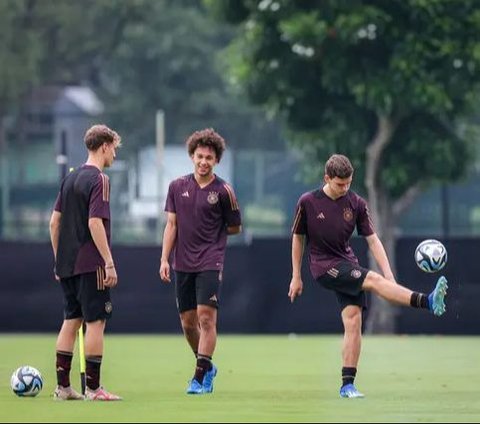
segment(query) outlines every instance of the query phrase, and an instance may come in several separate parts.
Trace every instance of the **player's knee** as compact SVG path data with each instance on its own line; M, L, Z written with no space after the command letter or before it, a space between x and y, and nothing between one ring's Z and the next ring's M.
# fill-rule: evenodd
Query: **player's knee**
M204 314L199 317L199 323L202 330L207 331L213 329L215 326L215 322L214 318L210 315L208 314Z
M376 292L378 288L382 283L383 277L379 274L373 271L369 271L366 276L362 286L363 291L364 290Z
M63 331L70 333L75 335L76 333L79 329L83 322L83 320L81 319L72 319L70 320L64 320L62 327Z
M198 332L198 323L190 321L185 320L184 322L182 319L182 325L183 331L187 334L191 334L197 332Z
M89 333L103 333L105 329L106 321L104 320L96 320L98 321L86 322L86 331Z

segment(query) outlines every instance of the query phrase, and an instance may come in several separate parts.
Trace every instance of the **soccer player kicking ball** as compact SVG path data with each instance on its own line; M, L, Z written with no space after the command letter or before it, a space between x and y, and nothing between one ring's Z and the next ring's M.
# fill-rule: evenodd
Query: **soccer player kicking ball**
M167 222L164 233L160 268L159 273L162 280L168 283L171 279L169 260L170 255L173 249L173 268L175 272L175 282L177 305L184 334L196 357L196 369L187 389L187 394L204 394L213 392L213 381L218 371L212 361L217 339L217 313L227 237L241 232L241 217L238 203L233 190L228 184L214 173L214 168L220 161L225 148L225 140L211 128L193 133L187 140L187 148L194 167L194 173L176 179L170 184L166 202Z
M445 312L445 299L448 281L443 276L439 278L435 288L429 295L412 291L396 283L384 248L374 229L365 200L353 192L349 191L353 176L353 168L348 158L342 155L336 154L329 158L325 166L324 187L302 195L298 202L292 230L292 277L288 294L292 303L302 293L303 285L301 274L301 267L305 237L310 247L309 262L312 275L322 286L335 292L341 308L341 316L344 327L342 382L340 396L346 398L357 398L364 397L354 385L361 348L362 309L367 307L365 291L370 291L393 303L428 310L438 317ZM384 276L359 266L358 261L348 242L355 228L357 228L358 234L365 237L371 252Z

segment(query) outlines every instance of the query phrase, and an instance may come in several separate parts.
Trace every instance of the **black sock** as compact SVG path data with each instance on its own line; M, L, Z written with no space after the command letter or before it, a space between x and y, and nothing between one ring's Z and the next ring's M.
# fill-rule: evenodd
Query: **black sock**
M100 384L100 371L102 359L102 356L90 356L86 358L86 386L91 390L95 390L99 388Z
M66 387L70 386L70 372L73 355L73 352L57 351L56 354L56 364L57 384L60 386Z
M342 387L348 384L353 384L356 376L357 370L356 368L352 367L343 367L342 370Z
M428 298L428 295L422 293L414 292L413 292L411 296L410 303L411 306L415 308L430 309Z
M212 368L212 364L211 362L212 358L206 355L198 354L196 368L194 378L196 380L201 384L203 384L203 380L206 372L210 370Z

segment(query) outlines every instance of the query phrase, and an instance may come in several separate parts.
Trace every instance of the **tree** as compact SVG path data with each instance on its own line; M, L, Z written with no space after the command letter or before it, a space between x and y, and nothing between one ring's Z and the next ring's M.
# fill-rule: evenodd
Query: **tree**
M0 11L6 10L0 17L0 32L7 42L0 46L0 57L4 59L0 75L0 97L2 87L9 90L6 103L11 114L11 99L18 105L26 104L29 90L42 85L87 85L94 89L104 102L107 112L104 118L130 140L129 146L150 142L154 139L154 118L156 109L164 109L167 115L167 129L171 139L181 139L172 128L185 135L206 122L231 134L240 128L258 132L274 131L256 117L254 108L230 94L216 66L215 51L225 47L233 36L231 25L215 23L203 8L201 0L131 0L123 2L112 2L108 0L84 0L78 3L67 0L7 0L0 3Z
M117 128L137 145L152 144L155 136L154 119L156 110L162 109L166 114L167 141L182 142L189 133L206 125L215 127L234 145L240 141L243 147L248 143L269 138L261 135L275 131L262 120L251 105L228 92L226 84L217 68L215 53L225 47L233 37L233 31L230 25L213 21L203 8L200 0L143 1L142 20L131 21L125 26L122 39L101 72L101 94ZM230 135L244 133L242 140L236 140Z
M30 29L30 24L32 17L32 3L26 0L8 0L0 2L0 63L3 63L0 67L0 172L1 193L0 202L0 238L4 230L4 222L9 200L8 179L7 142L5 134L5 117L9 111L18 107L19 100L31 84L37 79L39 62L42 52L41 44Z
M237 1L207 0L207 4L216 15L239 25L239 34L229 48L226 62L230 78L247 94L253 103L262 105L271 113L281 115L287 124L293 144L305 152L305 169L318 178L322 172L320 164L331 152L340 151L350 156L363 179L372 215L394 265L395 226L401 214L424 189L436 183L456 180L464 176L473 160L473 138L465 119L468 114L480 80L480 45L477 34L480 29L480 5L474 0L460 2L419 0L347 0L287 0ZM372 331L391 332L395 330L395 309L376 299L370 324Z

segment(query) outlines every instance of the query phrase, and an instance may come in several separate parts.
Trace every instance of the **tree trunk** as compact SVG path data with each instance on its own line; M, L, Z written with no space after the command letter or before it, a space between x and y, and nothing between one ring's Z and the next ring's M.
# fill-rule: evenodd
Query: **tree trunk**
M366 332L372 334L390 334L396 332L396 322L399 311L397 306L377 296L372 294L370 308L366 325ZM395 262L396 264L395 245L396 238L395 233L396 222L393 218L392 209L389 205L385 205L382 200L381 216L380 220L383 224L381 239L386 251L394 275L396 275ZM382 274L376 265L374 258L370 254L370 268Z
M368 196L369 210L377 232L385 247L393 272L395 265L395 250L394 218L392 209L388 201L388 195L380 183L379 178L382 162L382 155L391 140L397 124L393 118L385 116L379 116L377 131L372 141L367 148L366 157L366 168L365 185L367 189ZM366 327L367 333L394 333L396 328L396 320L397 312L396 307L384 300L372 294L372 299ZM375 261L370 256L370 267L378 271Z

